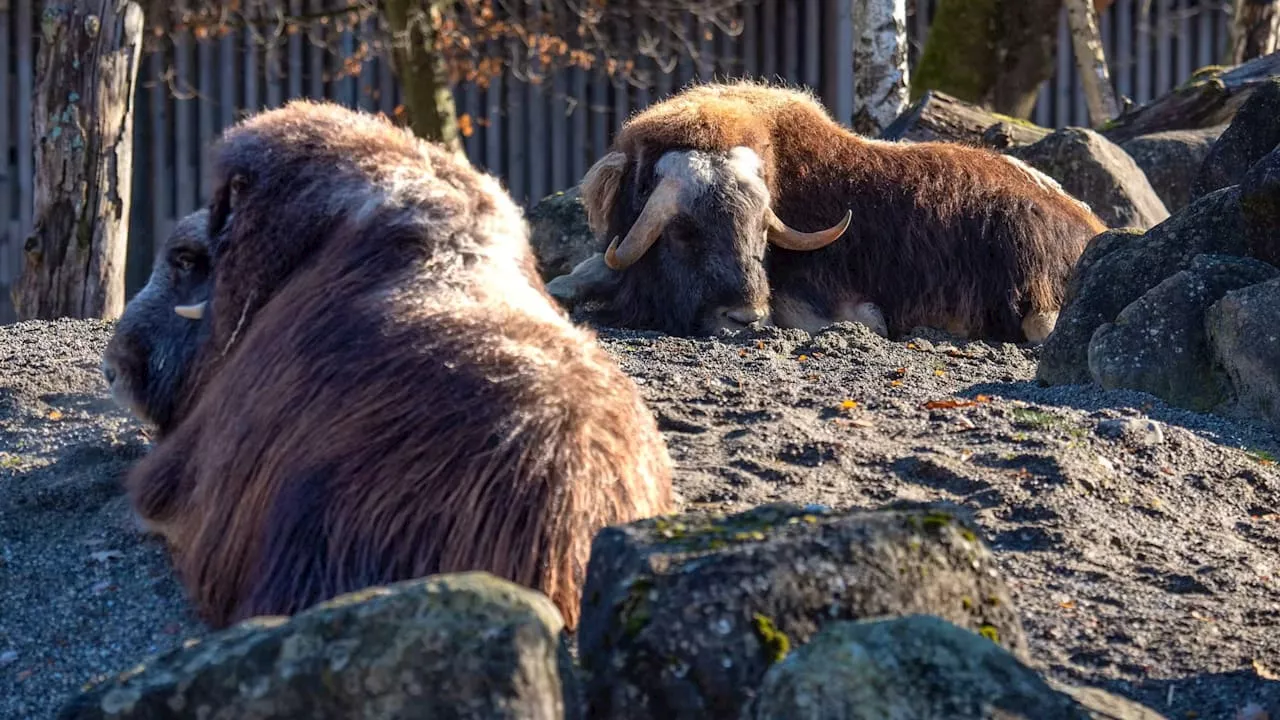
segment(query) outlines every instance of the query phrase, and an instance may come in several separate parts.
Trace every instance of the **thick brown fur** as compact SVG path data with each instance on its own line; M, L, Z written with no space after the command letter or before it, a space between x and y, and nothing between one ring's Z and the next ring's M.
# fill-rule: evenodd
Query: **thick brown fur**
M693 86L629 119L616 138L613 150L625 154L625 164L617 154L593 168L582 188L588 216L603 245L615 234L624 233L643 205L643 188L659 158L668 151L694 149L721 154L742 145L757 153L774 212L791 227L809 232L833 226L851 209L853 221L841 238L819 251L798 252L771 246L765 260L776 324L786 324L780 305L814 318L840 319L842 307L855 307L867 300L880 308L893 335L921 326L937 327L972 337L1016 342L1025 339L1024 328L1049 326L1062 302L1068 276L1088 240L1106 228L1089 208L1061 190L1053 181L990 150L947 143L889 143L863 138L836 123L814 97L798 90L744 81ZM646 282L662 292L661 276L623 285L614 302L640 304ZM641 262L620 274L666 273Z
M174 428L128 476L128 491L138 513L170 543L174 563L202 617L215 628L263 614L291 614L342 592L435 573L480 569L547 593L574 628L591 540L599 528L672 511L671 463L655 422L632 383L585 330L573 326L540 284L520 212L496 180L473 169L464 158L417 139L378 116L354 113L335 105L298 101L247 119L226 132L215 148L216 189L209 213L211 284L205 338L184 379Z

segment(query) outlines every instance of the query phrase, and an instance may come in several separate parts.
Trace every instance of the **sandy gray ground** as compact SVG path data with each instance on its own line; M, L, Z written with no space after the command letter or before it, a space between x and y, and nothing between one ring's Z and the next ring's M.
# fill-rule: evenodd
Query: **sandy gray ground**
M1251 700L1280 715L1280 606L1280 471L1268 458L1280 457L1277 436L1263 427L1169 409L1149 396L1072 387L1048 389L1033 384L1034 351L1006 345L950 344L936 336L892 343L849 325L817 335L771 331L740 338L698 341L638 333L605 332L602 340L639 383L656 413L678 465L678 488L688 508L738 509L773 500L823 503L840 508L874 506L896 499L946 499L974 507L1007 573L1042 667L1057 678L1104 687L1142 702L1172 718L1229 718ZM111 328L102 322L65 322L0 327L0 718L48 718L64 698L98 675L122 670L203 631L190 616L157 542L135 531L118 484L120 474L146 450L146 436L106 398L97 358ZM1108 419L1154 418L1160 436L1108 437ZM960 399L974 405L926 408L926 402Z

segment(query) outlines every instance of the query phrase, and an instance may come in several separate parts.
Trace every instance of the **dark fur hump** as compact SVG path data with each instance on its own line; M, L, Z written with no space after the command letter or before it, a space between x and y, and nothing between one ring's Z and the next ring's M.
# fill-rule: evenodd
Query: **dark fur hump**
M585 330L575 327L550 299L537 276L523 216L499 183L456 156L372 115L300 100L247 119L226 132L215 148L216 190L209 211L209 283L199 350L182 375L182 403L171 431L131 473L126 484L138 513L168 541L179 574L204 619L215 628L262 614L291 614L342 592L441 572L483 570L547 593L575 628L590 543L599 528L672 511L671 463L653 418L632 383Z
M674 291L675 278L688 288L696 277L704 294L716 293L717 277L742 278L745 264L764 265L773 324L814 330L833 321L864 319L868 307L883 315L884 332L897 335L920 325L940 328L969 337L1003 341L1042 340L1054 326L1070 273L1088 240L1107 228L1095 214L1045 175L994 151L948 143L889 143L863 138L835 122L814 97L798 90L745 81L732 83L696 85L633 116L619 133L609 156L592 168L582 186L588 219L604 247L612 237L627 233L645 207L663 157L688 157L691 150L722 158L735 157L739 180L750 167L768 196L761 207L754 194L737 191L748 182L715 182L718 213L734 215L733 222L722 219L707 206L716 193L702 189L699 202L685 202L642 258L610 275L589 265L553 285L562 299L597 294L611 305L606 314L678 333L686 329L640 309L659 304L669 316L680 314L672 303L698 303ZM808 234L839 226L847 212L853 216L838 240L814 250L762 245L764 207L793 230ZM739 227L735 248L703 229Z

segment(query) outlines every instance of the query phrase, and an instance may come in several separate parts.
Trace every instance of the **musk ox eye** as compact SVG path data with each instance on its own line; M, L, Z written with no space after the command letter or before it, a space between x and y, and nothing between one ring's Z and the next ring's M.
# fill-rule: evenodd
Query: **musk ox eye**
M198 264L199 258L197 253L190 249L184 248L177 248L170 253L170 263L172 267L184 272L190 272Z

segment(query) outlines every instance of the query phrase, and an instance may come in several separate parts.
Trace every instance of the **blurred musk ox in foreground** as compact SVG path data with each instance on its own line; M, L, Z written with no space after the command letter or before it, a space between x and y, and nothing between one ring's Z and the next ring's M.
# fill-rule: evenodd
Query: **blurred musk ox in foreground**
M151 282L128 306L104 357L104 371L119 401L158 427L157 444L126 478L131 501L146 524L168 540L177 570L206 623L219 628L254 615L290 614L346 591L441 572L482 569L547 593L574 628L591 540L601 527L672 511L670 458L654 421L633 384L585 331L573 326L540 284L521 213L498 183L456 156L378 118L329 104L298 101L247 119L226 132L214 150L216 192L209 209L184 220L158 254Z
M835 321L861 321L882 334L896 335L922 325L969 337L1003 341L1042 341L1054 327L1070 272L1089 239L1107 228L1087 206L1065 193L1055 181L1016 160L988 150L943 143L897 144L863 138L836 123L814 97L800 91L748 82L697 85L637 114L621 129L611 151L591 168L580 185L588 222L604 250L548 284L548 290L565 304L602 299L604 322L682 334L712 333L760 322L815 331Z

